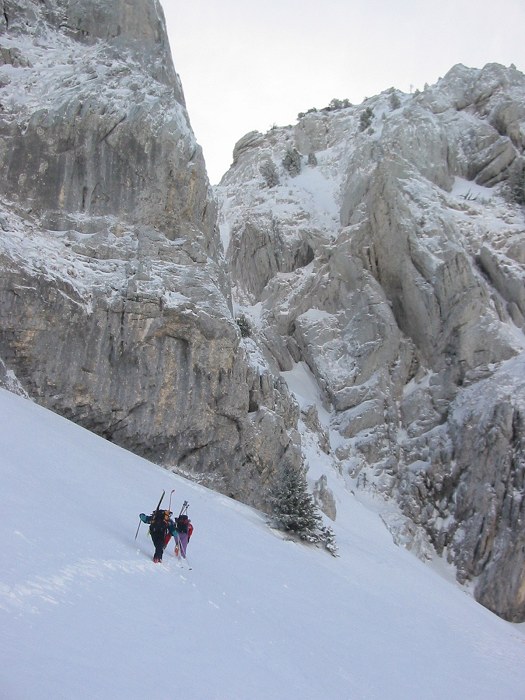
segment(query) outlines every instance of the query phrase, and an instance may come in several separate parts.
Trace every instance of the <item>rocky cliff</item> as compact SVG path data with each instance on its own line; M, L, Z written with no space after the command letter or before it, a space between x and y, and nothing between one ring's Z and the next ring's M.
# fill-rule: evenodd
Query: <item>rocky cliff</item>
M181 85L172 63L161 6L158 1L53 0L45 3L29 0L0 1L0 350L2 383L26 392L45 406L126 447L173 468L210 478L219 489L255 504L265 505L266 489L280 468L300 465L299 442L295 430L297 408L281 382L255 362L232 315L230 289L216 223L216 205L206 175L202 154L190 127ZM250 391L258 394L257 410L250 408ZM267 433L273 435L263 451L257 449Z
M394 536L425 553L431 545L455 564L459 581L472 581L479 601L509 620L525 620L525 434L525 216L525 76L515 69L490 64L481 70L456 66L438 84L412 96L390 90L355 107L337 99L327 108L299 115L297 125L247 134L234 148L234 163L217 190L221 203L220 223L240 313L244 313L276 371L292 379L300 367L318 385L322 403L304 401L302 419L312 410L325 416L317 432L329 447L334 469L326 474L325 491L340 471L351 488L364 487L396 499L407 519L384 514Z

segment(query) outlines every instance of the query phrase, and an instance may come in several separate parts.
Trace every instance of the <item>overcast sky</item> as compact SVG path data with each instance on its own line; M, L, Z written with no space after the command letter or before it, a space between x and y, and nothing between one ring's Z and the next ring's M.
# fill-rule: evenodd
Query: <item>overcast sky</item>
M247 132L256 129L265 133L272 125L295 124L298 112L326 106L333 98L348 99L355 104L390 87L409 92L435 82L457 63L479 68L489 62L497 62L507 66L513 63L525 73L525 0L442 0L435 2L415 0L265 0L162 0L175 67L181 78L192 128L203 150L211 183L216 184L230 165L234 144Z

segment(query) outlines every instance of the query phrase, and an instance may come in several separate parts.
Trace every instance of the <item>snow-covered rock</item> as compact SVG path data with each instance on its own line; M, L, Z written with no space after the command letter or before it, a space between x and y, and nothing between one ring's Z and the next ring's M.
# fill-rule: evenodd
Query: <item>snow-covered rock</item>
M172 63L162 10L158 0L91 0L80 2L16 0L0 3L0 350L3 361L0 383L11 388L15 377L29 395L45 406L126 447L179 470L208 475L221 490L258 505L265 505L266 489L280 467L300 464L300 451L294 423L295 401L271 379L260 389L262 370L251 362L232 313L231 294L222 253L215 200L207 178L202 154L191 129L180 82ZM258 411L250 411L250 392L258 386ZM255 448L262 441L264 452Z
M509 620L525 620L523 539L523 377L525 277L523 191L525 115L525 76L515 69L491 64L480 70L456 66L438 83L413 96L390 90L357 106L332 107L300 116L297 125L248 135L238 142L233 165L216 189L220 202L219 220L234 285L234 300L254 322L271 362L287 377L297 362L308 365L328 414L334 464L352 486L367 486L397 499L403 511L456 564L460 581L475 579L477 599Z

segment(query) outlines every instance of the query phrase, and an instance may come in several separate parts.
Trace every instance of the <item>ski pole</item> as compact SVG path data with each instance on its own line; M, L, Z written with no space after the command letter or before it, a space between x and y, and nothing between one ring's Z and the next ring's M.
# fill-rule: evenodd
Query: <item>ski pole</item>
M139 517L139 525L138 525L135 537L135 541L137 538L140 526L142 522Z
M187 552L188 540L183 550L182 541L180 541L179 544L179 554L178 558L180 562L184 561L186 565L189 569L193 569L188 559L187 554Z

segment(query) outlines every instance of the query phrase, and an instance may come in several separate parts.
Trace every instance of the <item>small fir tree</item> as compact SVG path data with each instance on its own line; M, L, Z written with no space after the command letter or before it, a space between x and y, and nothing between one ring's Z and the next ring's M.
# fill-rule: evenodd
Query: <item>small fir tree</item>
M331 527L321 527L321 541L324 546L334 557L338 557L338 550L335 538L335 534Z
M394 110L398 109L401 105L401 102L399 97L396 91L392 91L389 98L391 109Z
M303 470L291 468L283 472L280 479L274 489L271 498L274 511L274 520L279 528L302 540L324 547L334 557L338 556L338 549L332 528L324 526L313 497L308 491L306 477Z
M360 131L364 131L369 128L372 122L373 115L373 111L369 106L360 114Z
M245 338L247 337L251 337L251 327L249 322L245 315L241 314L236 318L236 322L239 328L241 333L241 337Z
M307 489L307 482L303 471L291 468L285 471L275 489L272 500L276 522L283 530L291 532L301 539L311 542L319 542L319 532L322 526L320 517L317 511L313 498Z
M302 164L301 161L301 156L297 149L292 147L288 147L286 151L285 155L282 161L284 167L292 177L297 176L301 171Z
M341 100L337 98L333 98L329 104L327 110L332 111L347 108L353 106L347 98Z
M259 170L268 188L276 187L279 183L279 178L276 167L274 163L271 159L267 158L260 164Z

